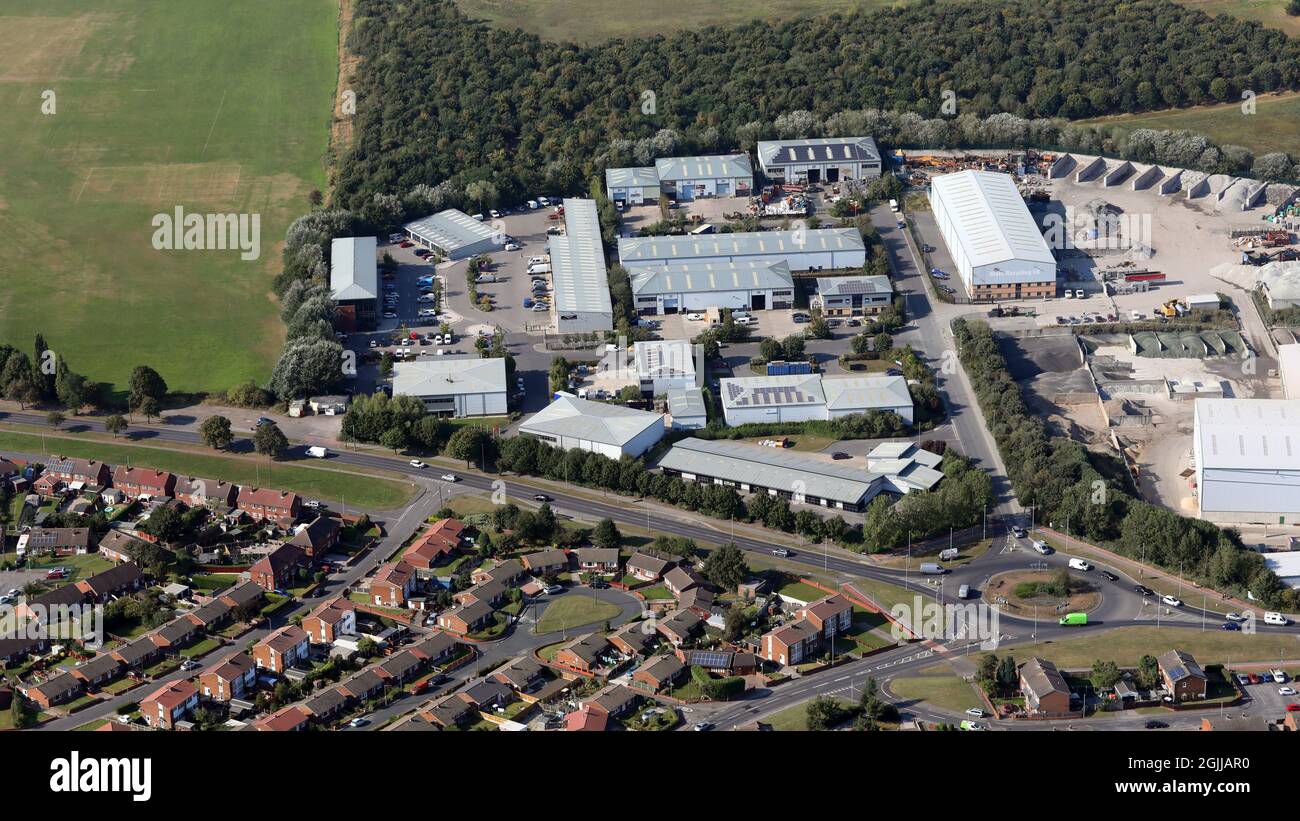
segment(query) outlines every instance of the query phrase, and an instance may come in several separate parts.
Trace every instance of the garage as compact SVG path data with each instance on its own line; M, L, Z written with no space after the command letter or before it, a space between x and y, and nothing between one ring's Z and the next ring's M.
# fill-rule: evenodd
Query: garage
M750 308L753 310L766 310L766 294L753 294L751 298L751 303Z

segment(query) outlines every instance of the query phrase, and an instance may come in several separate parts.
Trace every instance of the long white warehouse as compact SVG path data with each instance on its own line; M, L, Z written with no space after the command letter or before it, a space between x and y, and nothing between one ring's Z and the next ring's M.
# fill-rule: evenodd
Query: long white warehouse
M823 377L819 374L802 374L728 378L720 380L719 391L726 422L730 426L752 423L775 423L820 420L824 421L870 410L895 412L910 425L913 421L913 404L905 378L901 376L846 377Z
M751 261L785 261L790 271L803 271L827 269L861 268L865 262L865 247L860 233L854 228L834 228L696 235L623 238L619 240L619 261L630 270L647 266L668 266L687 263L725 263Z
M1227 523L1300 524L1300 401L1261 399L1197 399L1195 403L1193 446L1200 517L1209 521Z
M794 284L787 261L752 260L729 262L690 262L629 268L636 312L640 315L659 315L702 311L712 308L727 308L739 310L786 309L793 307Z
M613 314L598 213L593 199L566 198L564 202L566 233L550 239L550 257L554 295L552 312L557 333L569 333L613 330Z
M1055 258L1009 174L971 170L935 176L931 181L930 199L934 217L968 293L973 300L984 301L1024 298L1044 298L1056 296L1057 267Z
M599 452L613 459L623 456L639 456L660 440L665 434L665 417L661 414L648 412L617 405L585 400L562 393L548 406L521 424L518 429L519 435L538 439L553 447L566 450L577 449Z

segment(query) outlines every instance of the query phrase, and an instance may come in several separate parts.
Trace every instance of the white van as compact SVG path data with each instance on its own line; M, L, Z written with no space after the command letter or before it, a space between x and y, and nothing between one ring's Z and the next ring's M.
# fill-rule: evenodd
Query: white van
M1266 624L1280 626L1287 626L1290 622L1288 618L1279 612L1264 612L1264 620Z
M529 258L528 265L532 266L533 265L545 264L548 262L548 258L544 256L534 256Z
M529 266L526 272L530 275L549 274L551 273L551 267L549 263L537 263Z
M1044 542L1040 540L1033 540L1032 545L1035 551L1043 555L1047 555L1052 552L1052 548Z
M1071 558L1068 563L1070 568L1081 571L1090 571L1092 567L1088 561L1078 558Z
M919 566L919 569L922 574L935 575L943 575L948 571L943 567L936 563L924 563Z
M969 585L964 584L959 587L957 595L958 599L967 599L970 595L970 589Z
M735 324L747 325L756 322L756 319L750 314L742 312L735 312L730 316Z
M326 448L318 446L312 446L307 449L306 453L311 457L321 459L327 458L328 454L328 450Z

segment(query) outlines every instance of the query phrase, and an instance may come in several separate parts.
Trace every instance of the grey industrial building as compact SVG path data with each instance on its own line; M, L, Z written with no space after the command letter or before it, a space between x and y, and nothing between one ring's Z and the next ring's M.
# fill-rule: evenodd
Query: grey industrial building
M611 168L606 170L605 175L607 195L611 201L628 205L638 205L657 202L660 196L660 181L654 166L639 167Z
M666 394L667 405L672 429L688 430L706 427L708 423L707 409L701 387L669 389Z
M752 423L780 423L818 420L823 421L874 410L895 413L910 425L913 420L913 404L905 378L901 376L846 376L824 377L820 373L723 378L719 384L720 399L727 424L731 426Z
M455 357L442 357L435 359L395 363L393 373L393 393L414 396L421 399L430 413L458 417L506 415L508 407L505 360L501 358Z
M1300 401L1287 399L1216 399L1195 399L1193 443L1197 497L1200 517L1213 522L1291 525L1300 523Z
M762 261L773 262L784 260L791 272L812 270L861 268L865 262L865 246L858 230L854 228L831 228L673 236L660 236L625 238L619 239L619 260L628 269L689 263Z
M825 138L765 141L758 142L757 150L760 166L770 180L798 183L834 183L846 179L872 179L880 177L882 166L881 157L873 137L832 137Z
M729 441L688 438L675 443L660 460L657 467L666 474L704 483L733 487L743 493L766 493L800 503L860 512L880 493L904 494L916 490L931 490L944 476L937 468L941 457L905 442L889 443L888 459L880 463L892 472L863 470L782 450Z
M893 301L893 288L889 277L877 275L822 278L816 280L817 291L812 301L812 307L820 309L828 316L867 315L877 314L890 307Z
M636 312L640 315L661 315L721 308L757 310L793 307L794 284L788 263L783 259L772 260L702 261L631 267L629 271Z
M704 197L747 197L751 195L754 187L752 166L748 153L736 154L664 158L655 160L655 170L662 192L678 200L687 201Z
M339 237L331 241L330 293L338 306L336 324L342 331L369 330L376 326L379 288L377 265L377 241L375 237Z
M563 200L566 234L550 238L550 259L553 291L552 314L556 331L560 333L607 331L613 329L613 314L598 213L593 199L568 198Z
M445 257L455 260L491 253L500 249L507 239L490 225L456 209L447 209L430 216L407 223L403 227L403 231L410 240L422 246L439 252Z
M615 460L625 456L639 456L660 440L666 431L663 415L607 403L584 400L568 394L560 394L550 405L519 425L518 435L535 438L559 449L577 449L597 452Z

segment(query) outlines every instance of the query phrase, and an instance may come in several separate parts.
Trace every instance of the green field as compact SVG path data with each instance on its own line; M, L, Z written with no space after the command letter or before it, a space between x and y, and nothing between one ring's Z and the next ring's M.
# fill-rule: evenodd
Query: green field
M1247 20L1258 22L1268 27L1279 29L1293 36L1300 35L1300 17L1288 16L1285 11L1287 0L1176 0L1182 5L1203 11L1209 14L1220 14L1224 13Z
M971 685L951 672L918 676L900 678L890 682L890 689L893 694L902 698L923 701L936 707L962 713L968 708L981 706L979 695Z
M600 601L591 596L577 593L571 593L547 605L535 626L534 633L541 634L557 632L613 619L621 612L620 608L612 603Z
M1159 628L1153 627L1123 627L1081 638L1010 647L998 654L1012 654L1019 662L1034 656L1046 658L1062 668L1090 668L1095 660L1111 660L1122 666L1136 666L1144 654L1155 656L1174 647L1193 654L1201 664L1224 663L1267 662L1300 658L1300 643L1294 635L1277 633L1257 633L1253 635L1212 629L1202 631L1198 628L1165 626Z
M520 28L549 40L592 43L615 37L631 38L663 34L682 29L696 29L713 24L730 24L756 19L787 19L827 13L887 7L904 4L887 0L717 0L708 4L686 0L648 0L644 2L621 4L616 9L601 0L458 0L458 5L468 16L506 28Z
M39 454L47 448L66 456L97 459L112 464L128 464L246 485L261 485L292 491L318 499L334 502L346 500L347 505L382 510L398 508L408 503L414 494L413 484L374 476L353 474L293 464L277 463L269 467L265 459L228 457L180 450L169 450L108 442L0 431L0 451Z
M289 221L309 208L306 197L313 188L325 188L324 169L336 76L337 0L232 0L216 3L151 0L0 0L0 233L7 247L0 260L0 340L29 350L37 330L72 369L122 390L130 369L144 361L154 366L176 391L226 389L244 378L266 379L284 336L269 286L279 266L279 248ZM172 212L179 205L188 213L260 213L261 257L246 262L232 250L157 251L153 247L153 215ZM41 113L46 91L54 93L54 113Z
M1259 96L1256 100L1256 113L1249 115L1243 114L1240 103L1163 111L1136 115L1124 115L1087 121L1119 125L1127 128L1184 129L1205 135L1220 145L1231 144L1244 146L1259 154L1282 150L1295 159L1300 157L1300 93Z

